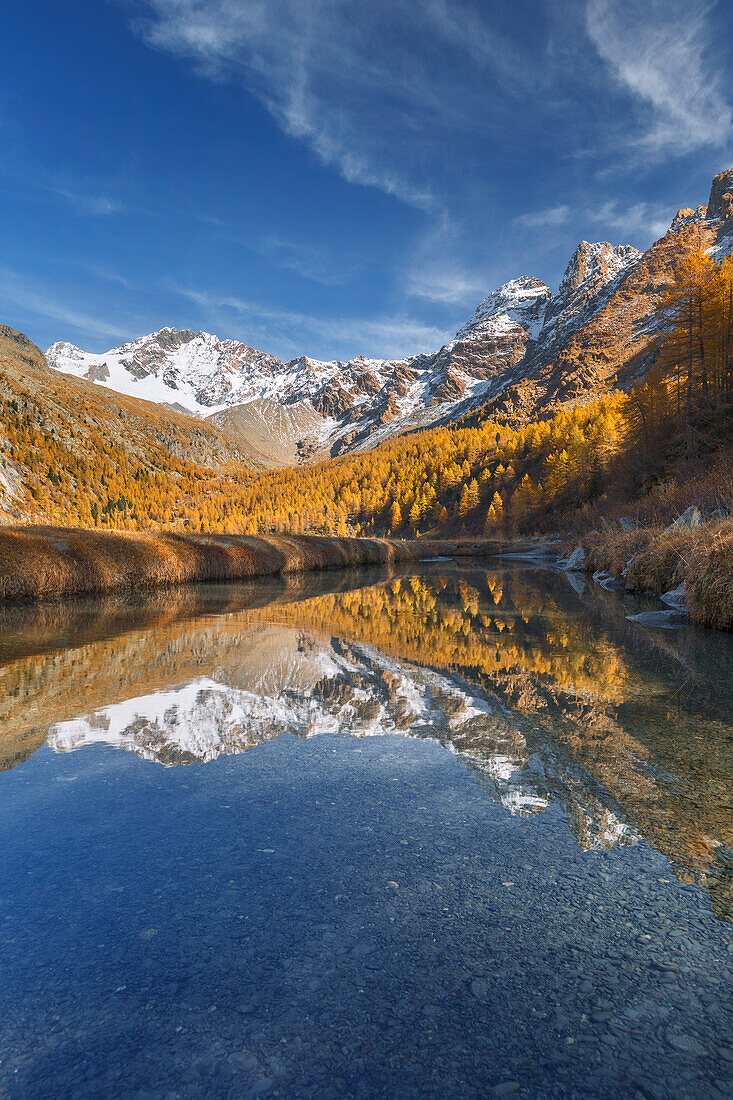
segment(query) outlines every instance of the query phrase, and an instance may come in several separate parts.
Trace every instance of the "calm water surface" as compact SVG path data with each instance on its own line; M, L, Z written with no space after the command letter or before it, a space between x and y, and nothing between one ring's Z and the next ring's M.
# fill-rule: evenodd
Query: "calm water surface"
M733 1087L733 637L695 629L651 630L625 618L643 604L527 566L435 562L388 572L369 572L0 611L0 1097L426 1097L731 1098Z

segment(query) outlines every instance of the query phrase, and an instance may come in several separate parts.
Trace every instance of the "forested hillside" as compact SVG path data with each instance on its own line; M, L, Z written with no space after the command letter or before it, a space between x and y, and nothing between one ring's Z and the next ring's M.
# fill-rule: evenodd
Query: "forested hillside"
M657 312L658 334L646 347L651 369L628 393L618 390L516 429L499 425L482 414L474 414L462 425L397 438L370 452L309 468L262 475L245 486L244 500L249 521L264 529L350 531L414 535L431 531L488 535L565 527L575 519L596 521L599 509L623 508L649 522L661 521L693 500L709 512L733 504L733 477L730 460L733 419L733 257L718 263L703 252L684 260L678 280L660 300Z
M257 473L233 440L205 423L50 371L33 345L11 330L2 330L0 388L0 484L5 522L38 518L61 524L139 529L163 527L196 531L297 532L415 536L428 533L495 535L556 529L596 521L599 508L607 512L643 497L635 512L650 522L685 504L690 495L710 512L733 501L729 456L733 391L733 257L717 262L702 251L684 261L677 281L658 301L655 336L648 345L649 372L627 392L616 390L515 428L494 422L485 409L452 426L400 436L369 451L309 466Z
M248 477L247 456L234 440L212 426L141 400L103 390L86 381L66 378L49 369L40 350L25 336L6 326L0 326L0 523L48 520L57 524L140 529L159 526L206 525L226 518L226 481Z

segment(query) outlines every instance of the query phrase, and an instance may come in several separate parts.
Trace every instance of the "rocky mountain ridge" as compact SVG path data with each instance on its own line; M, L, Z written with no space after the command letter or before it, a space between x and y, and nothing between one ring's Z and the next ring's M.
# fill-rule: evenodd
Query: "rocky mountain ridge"
M59 371L215 421L267 465L279 465L368 448L399 432L451 421L485 405L496 418L516 422L559 404L584 399L618 381L621 385L645 370L645 349L654 330L656 304L686 255L703 248L722 256L733 249L733 168L714 177L707 206L680 209L667 233L644 253L629 245L581 241L570 259L557 293L531 275L513 279L487 296L452 341L436 351L392 361L358 356L347 361L322 362L303 355L287 362L235 340L222 340L208 333L165 328L102 354L88 353L61 341L45 352L49 364Z
M604 246L581 244L571 260L557 296L561 309L549 305L545 323L537 340L530 344L520 364L486 395L485 412L501 420L517 423L546 409L586 399L614 385L625 386L645 372L651 362L650 339L657 329L656 311L661 295L673 284L686 257L703 250L719 258L733 252L733 168L714 176L708 205L678 210L667 233L642 254L628 246L614 250L615 256L604 252Z

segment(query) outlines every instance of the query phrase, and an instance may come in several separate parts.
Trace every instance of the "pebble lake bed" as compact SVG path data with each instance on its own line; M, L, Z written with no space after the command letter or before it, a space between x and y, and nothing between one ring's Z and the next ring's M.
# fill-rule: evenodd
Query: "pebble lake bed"
M730 1098L733 1093L733 638L691 626L659 632L626 619L649 604L592 586L578 593L563 576L525 564L435 561L317 577L158 594L155 599L7 612L0 663L0 1097L385 1097Z

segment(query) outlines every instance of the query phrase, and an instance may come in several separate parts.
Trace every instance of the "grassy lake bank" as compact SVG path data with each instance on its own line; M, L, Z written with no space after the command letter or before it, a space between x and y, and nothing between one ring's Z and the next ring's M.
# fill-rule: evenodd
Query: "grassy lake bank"
M507 544L490 540L421 540L412 542L379 538L354 538L300 535L259 537L230 534L184 534L165 532L138 533L40 526L0 528L0 600L31 600L83 595L101 595L136 589L151 589L198 582L242 580L253 577L347 568L360 565L386 564L439 556L493 554Z
M684 585L686 605L692 620L699 624L722 630L733 630L733 521L726 519L716 522L703 523L696 527L645 527L632 530L597 531L582 538L581 543L586 553L585 568L587 572L605 571L616 577L624 576L626 588L631 591L660 595Z

